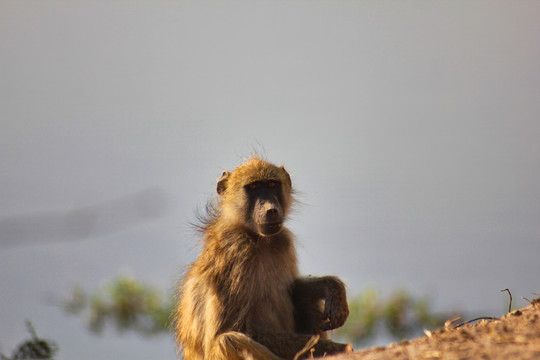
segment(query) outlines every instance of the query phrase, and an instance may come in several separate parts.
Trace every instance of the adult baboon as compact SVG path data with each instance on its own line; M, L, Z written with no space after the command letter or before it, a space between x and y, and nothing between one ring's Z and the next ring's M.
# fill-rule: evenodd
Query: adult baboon
M340 280L334 277L299 277L292 233L283 225L293 201L291 179L284 167L278 167L257 157L253 157L231 172L225 171L217 183L218 200L213 208L209 210L208 219L201 227L204 232L203 249L197 260L190 266L178 292L179 300L176 312L176 326L177 342L183 349L183 357L187 360L292 359L315 334L322 338L314 345L314 356L353 350L349 345L336 343L327 339L325 331L342 326L349 313L344 285Z

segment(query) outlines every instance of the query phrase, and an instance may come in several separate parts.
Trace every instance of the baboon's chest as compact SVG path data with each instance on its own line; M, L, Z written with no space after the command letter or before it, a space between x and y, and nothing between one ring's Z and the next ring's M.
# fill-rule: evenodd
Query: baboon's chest
M252 325L280 331L290 332L294 331L294 321L293 306L289 291L294 280L297 276L296 259L288 254L283 254L272 256L267 255L254 259L252 276L252 283L248 285L253 289L252 293L253 297L250 302L251 311L249 320Z

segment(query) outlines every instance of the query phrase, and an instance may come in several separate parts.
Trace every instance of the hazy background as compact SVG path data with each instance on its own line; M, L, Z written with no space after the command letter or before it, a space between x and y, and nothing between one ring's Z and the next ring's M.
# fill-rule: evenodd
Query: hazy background
M195 259L197 236L188 223L195 221L194 211L214 195L215 181L224 169L232 169L254 150L266 152L269 160L287 166L302 202L289 224L298 237L300 268L305 274L336 274L345 280L352 295L373 284L384 294L402 286L418 296L429 295L438 311L458 309L497 316L504 312L508 296L498 291L509 287L516 299L540 290L540 2L474 1L253 1L247 2L152 1L0 1L0 352L8 353L27 336L24 320L31 319L40 335L59 342L59 359L174 359L174 343L164 336L149 342L131 334L118 336L110 329L102 338L91 335L79 318L66 316L58 305L76 283L91 291L121 272L171 290L183 267ZM527 302L515 300L515 307Z

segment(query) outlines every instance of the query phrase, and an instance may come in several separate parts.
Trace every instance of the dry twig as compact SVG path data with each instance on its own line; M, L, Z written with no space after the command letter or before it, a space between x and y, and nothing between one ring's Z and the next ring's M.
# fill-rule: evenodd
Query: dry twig
M294 360L298 360L300 357L302 355L307 351L313 347L317 344L320 338L319 334L314 336L312 336L303 348L297 353L293 359Z
M508 292L509 296L510 299L509 304L508 312L511 312L512 304L512 295L508 288L501 290L501 292L505 292L504 291Z

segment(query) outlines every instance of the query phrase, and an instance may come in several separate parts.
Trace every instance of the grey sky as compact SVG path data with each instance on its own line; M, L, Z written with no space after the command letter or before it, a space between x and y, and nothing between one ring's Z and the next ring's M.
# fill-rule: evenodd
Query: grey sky
M78 319L65 316L55 303L77 283L91 290L122 271L170 289L185 266L197 255L196 236L188 224L195 220L194 211L214 194L215 181L223 169L232 169L254 149L266 151L269 160L286 165L299 192L300 205L289 224L297 235L302 272L343 276L352 295L373 284L385 293L402 286L419 295L430 294L438 310L503 311L506 298L498 290L509 287L518 299L540 289L540 185L540 2L323 1L269 2L111 1L0 1L0 329L0 352L8 353L25 336L24 319L32 319L39 333L59 341L61 359L175 358L173 345L164 339L150 345L133 335L100 339L90 336Z

